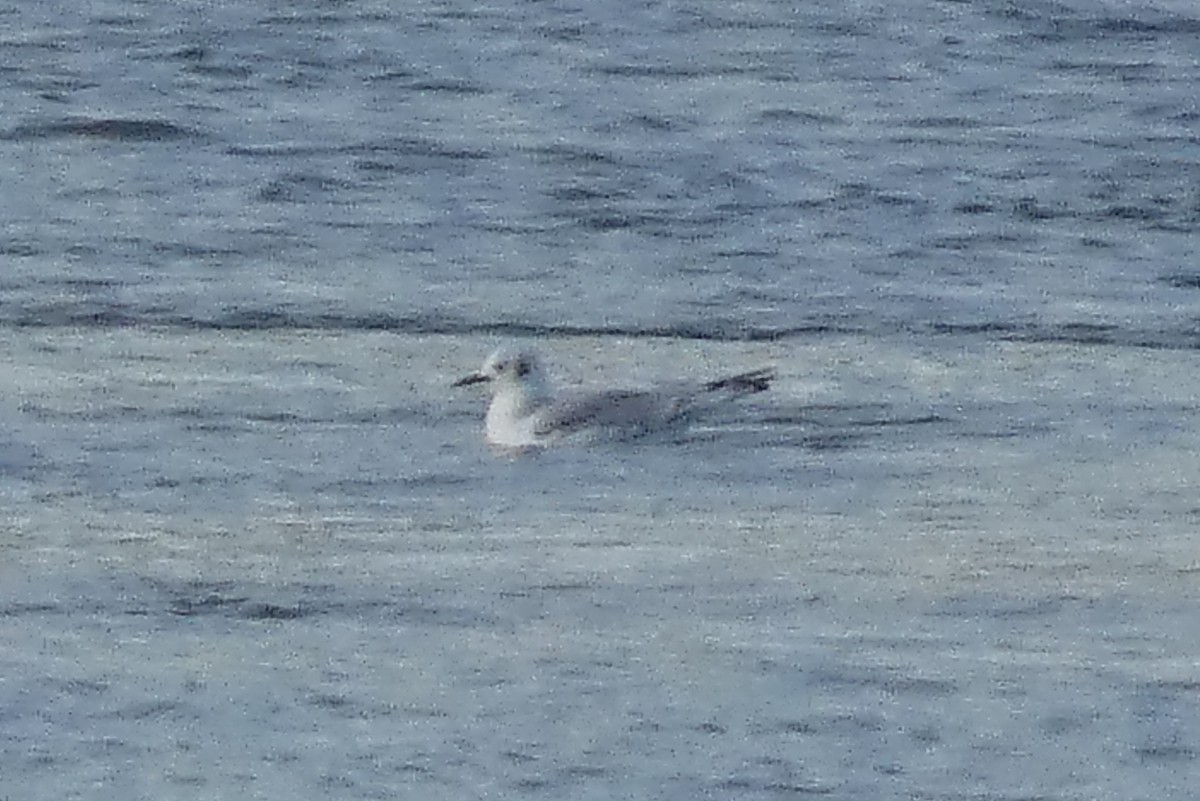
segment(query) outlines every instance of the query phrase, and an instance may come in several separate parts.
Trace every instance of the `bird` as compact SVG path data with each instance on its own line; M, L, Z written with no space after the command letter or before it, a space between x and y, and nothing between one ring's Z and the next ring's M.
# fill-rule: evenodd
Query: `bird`
M776 376L774 368L762 368L696 384L646 390L610 389L555 397L537 356L532 351L501 348L488 356L480 369L453 382L454 388L489 383L492 395L485 421L485 439L490 445L515 449L535 448L577 441L593 442L634 439L658 432L678 430L722 402L766 391Z

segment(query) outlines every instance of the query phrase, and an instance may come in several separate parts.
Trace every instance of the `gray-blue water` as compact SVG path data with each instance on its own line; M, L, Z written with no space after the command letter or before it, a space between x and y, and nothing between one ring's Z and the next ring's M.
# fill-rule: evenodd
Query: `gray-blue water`
M10 3L0 11L0 795L15 799L310 798L1017 799L1190 798L1200 782L1200 549L1196 546L1200 389L1200 10L1191 2L773 3L173 3ZM500 342L539 348L560 384L641 385L775 365L778 385L679 442L571 449L500 459L482 444L483 397L448 387Z

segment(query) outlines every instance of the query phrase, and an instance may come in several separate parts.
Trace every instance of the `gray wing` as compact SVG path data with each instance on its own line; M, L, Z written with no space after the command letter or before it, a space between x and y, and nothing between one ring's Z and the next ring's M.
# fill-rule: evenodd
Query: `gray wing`
M675 399L651 392L615 390L552 402L539 413L535 433L541 437L558 433L566 434L592 428L627 429L631 431L644 431L667 425L686 411L686 404L680 399Z

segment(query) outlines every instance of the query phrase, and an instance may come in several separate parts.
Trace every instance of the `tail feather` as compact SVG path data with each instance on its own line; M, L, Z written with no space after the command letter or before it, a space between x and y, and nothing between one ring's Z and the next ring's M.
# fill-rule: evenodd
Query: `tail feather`
M776 376L774 368L764 368L716 380L705 385L705 390L711 392L726 390L742 394L748 394L766 391Z

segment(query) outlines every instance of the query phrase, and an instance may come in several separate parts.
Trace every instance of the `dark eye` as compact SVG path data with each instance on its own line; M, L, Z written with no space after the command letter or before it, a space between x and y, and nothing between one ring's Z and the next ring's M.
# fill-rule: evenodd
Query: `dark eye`
M532 366L528 361L522 360L518 360L516 364L516 368L518 376L526 376L531 372Z

